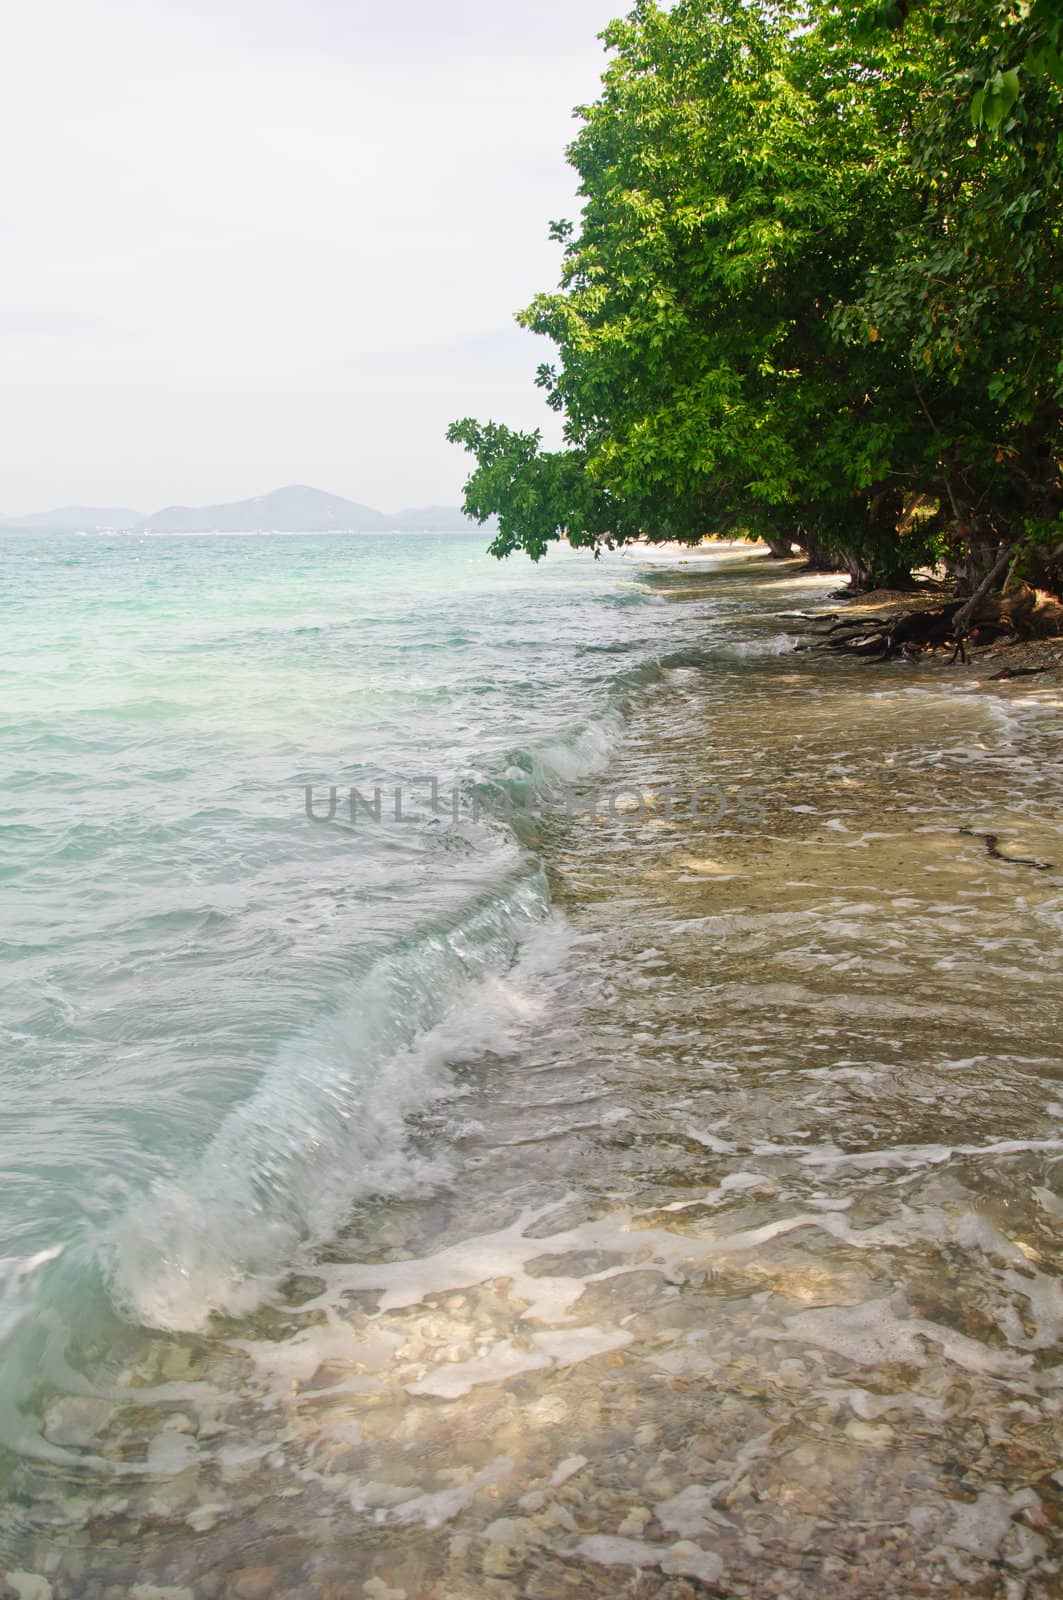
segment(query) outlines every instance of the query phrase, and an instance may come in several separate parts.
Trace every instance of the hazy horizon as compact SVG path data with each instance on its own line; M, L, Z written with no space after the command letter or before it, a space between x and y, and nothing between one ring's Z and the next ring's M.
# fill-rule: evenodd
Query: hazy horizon
M335 492L320 485L298 484L275 485L259 493L221 502L195 502L187 499L175 501L163 506L134 506L125 501L116 500L105 504L92 504L79 500L22 509L14 514L0 505L0 528L6 523L24 521L62 512L109 511L149 519L170 511L189 510L205 511L259 502L267 502L276 496L300 493L328 498L342 498L373 512L388 516L398 513L429 510L448 511L461 509L459 496L452 502L426 500L414 505L410 502L383 507L371 505L365 496L337 496Z
M533 12L462 0L446 10L414 0L380 11L361 0L274 0L185 5L50 1L15 14L1 70L0 124L19 156L0 177L6 293L0 302L10 374L0 411L5 447L0 516L20 517L67 505L155 509L238 501L301 483L384 509L459 503L466 457L442 437L448 421L468 412L556 432L556 422L530 380L549 347L513 326L512 312L557 278L561 254L546 232L550 218L576 215L575 175L563 161L575 104L594 99L606 57L595 34L626 6L605 0L547 0Z

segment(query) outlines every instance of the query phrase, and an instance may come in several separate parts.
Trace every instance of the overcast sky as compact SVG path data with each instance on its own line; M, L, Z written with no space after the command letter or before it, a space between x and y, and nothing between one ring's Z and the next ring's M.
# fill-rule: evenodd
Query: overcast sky
M19 514L67 503L156 507L243 498L289 482L307 482L384 509L459 499L466 458L441 438L448 420L464 414L550 428L532 375L552 347L514 328L511 313L557 280L560 248L546 237L550 218L575 215L574 178L561 153L574 132L572 106L594 98L605 57L596 33L627 5L611 0L160 0L39 0L8 8L0 67L0 320L5 375L0 390L0 513Z

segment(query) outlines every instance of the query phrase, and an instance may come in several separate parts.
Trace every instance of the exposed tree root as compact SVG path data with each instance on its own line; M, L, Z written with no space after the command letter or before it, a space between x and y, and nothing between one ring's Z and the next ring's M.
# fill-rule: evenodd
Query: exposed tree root
M1063 602L1044 592L1024 586L1012 595L983 597L972 614L969 601L957 600L925 609L884 615L844 618L814 632L814 647L879 662L900 657L914 661L922 651L952 648L952 659L967 660L966 646L990 644L1004 639L1031 640L1063 636Z

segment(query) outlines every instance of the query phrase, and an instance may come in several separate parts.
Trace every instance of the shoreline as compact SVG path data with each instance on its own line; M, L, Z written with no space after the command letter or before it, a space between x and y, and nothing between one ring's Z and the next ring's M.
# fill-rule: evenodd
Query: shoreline
M939 591L875 590L853 595L834 586L845 578L843 573L819 573L810 568L804 556L782 559L772 556L766 545L739 540L709 542L694 548L672 541L656 546L635 546L641 559L655 559L655 551L667 552L667 563L679 567L711 561L714 553L748 554L751 559L765 562L766 576L820 578L832 587L824 596L825 606L818 614L820 619L893 618L909 612L934 609L953 597L947 586ZM1000 673L1000 681L1007 681L1007 675L1030 676L1045 674L1046 687L1063 681L1063 634L1026 640L1019 635L984 645L968 645L969 661L953 664L948 648L921 651L917 660L905 660L902 665L924 669L958 669L957 682L976 680L985 687ZM855 662L858 668L879 664ZM830 601L842 610L831 610ZM799 640L797 648L807 647ZM811 627L804 637L811 638Z
M205 1335L158 1335L98 1393L50 1401L47 1436L109 1462L110 1483L56 1497L16 1572L44 1576L53 1600L116 1600L140 1586L179 1600L612 1600L621 1586L639 1600L848 1600L854 1593L919 1594L1052 1600L1059 1576L1049 1539L1063 1512L1056 1460L1059 1243L1053 1208L1063 1191L1056 951L1061 875L994 859L965 826L995 832L1006 851L1063 862L1063 830L1046 760L1063 735L1038 723L1039 693L954 694L939 674L827 660L777 646L826 581L763 567L745 547L691 582L686 566L651 572L668 645L655 683L634 699L606 774L643 787L757 784L764 818L556 820L543 843L563 919L548 919L504 977L488 980L432 1044L455 1073L454 1093L417 1120L424 1152L448 1151L454 1174L417 1190L358 1202L331 1245L299 1265L274 1301L246 1320L217 1321Z

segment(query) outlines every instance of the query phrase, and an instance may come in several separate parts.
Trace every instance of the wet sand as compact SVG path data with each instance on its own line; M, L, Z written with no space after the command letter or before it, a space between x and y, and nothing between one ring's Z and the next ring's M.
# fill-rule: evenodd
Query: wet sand
M740 556L647 573L675 647L657 685L637 702L598 791L636 790L645 813L549 816L537 832L558 910L514 968L429 1041L452 1064L456 1090L410 1131L442 1173L426 1192L361 1206L334 1245L291 1278L275 1305L199 1337L108 1333L71 1368L56 1350L43 1428L57 1459L7 1463L4 1543L9 1593L19 1600L295 1600L549 1600L598 1596L688 1600L703 1595L799 1600L918 1595L1048 1600L1060 1593L1063 1102L1059 944L1063 923L1063 696L1035 680L977 688L977 676L829 661L789 652L785 612L823 605L829 584ZM662 796L714 786L730 800L724 816L665 814Z

